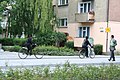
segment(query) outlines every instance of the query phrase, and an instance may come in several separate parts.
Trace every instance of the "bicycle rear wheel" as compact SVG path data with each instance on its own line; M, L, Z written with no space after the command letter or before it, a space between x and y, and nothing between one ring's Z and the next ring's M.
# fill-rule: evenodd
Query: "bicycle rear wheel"
M83 59L84 57L85 59L85 49L83 49L79 51L79 58Z
M18 55L20 59L24 59L28 56L27 53L27 49L25 48L21 48L18 53Z
M42 59L44 55L44 52L37 52L33 54L35 55L34 56L38 59Z

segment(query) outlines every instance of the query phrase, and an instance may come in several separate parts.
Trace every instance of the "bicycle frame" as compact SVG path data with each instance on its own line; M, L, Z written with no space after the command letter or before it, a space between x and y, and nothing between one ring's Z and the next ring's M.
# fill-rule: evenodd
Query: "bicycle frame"
M37 59L41 59L43 56L43 54L39 54L39 55L37 54L41 52L39 52L33 53L32 50L29 52L28 53L28 48L27 47L23 47L19 50L18 55L20 59L26 59L29 54L31 57L30 53L36 57ZM35 45L31 48L33 49L37 46Z
M88 47L88 56L93 50L94 49L89 46Z
M93 48L90 46L88 46L88 55L90 58L94 58L95 56L94 48Z
M90 58L94 58L95 57L94 48L93 48L90 46L88 46L88 55ZM85 58L85 49L83 47L83 49L79 51L79 56L81 59Z

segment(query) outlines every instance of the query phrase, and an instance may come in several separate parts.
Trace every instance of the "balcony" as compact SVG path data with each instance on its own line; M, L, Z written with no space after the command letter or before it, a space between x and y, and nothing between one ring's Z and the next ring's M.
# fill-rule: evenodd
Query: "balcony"
M75 14L75 18L76 22L89 22L94 23L95 21L95 14L92 12L88 12L90 13L77 13Z
M74 47L82 47L82 43L84 40L84 38L75 37L74 40Z

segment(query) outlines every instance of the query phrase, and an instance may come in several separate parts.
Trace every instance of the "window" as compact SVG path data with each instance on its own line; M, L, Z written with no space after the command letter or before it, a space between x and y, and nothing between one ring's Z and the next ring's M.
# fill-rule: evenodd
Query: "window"
M89 37L90 33L90 27L79 27L79 37L84 38L87 36Z
M91 2L80 2L78 5L78 13L86 13L90 11L91 9Z
M59 26L67 26L67 18L63 18L65 19L59 19Z
M68 4L68 0L58 0L58 5L67 5Z

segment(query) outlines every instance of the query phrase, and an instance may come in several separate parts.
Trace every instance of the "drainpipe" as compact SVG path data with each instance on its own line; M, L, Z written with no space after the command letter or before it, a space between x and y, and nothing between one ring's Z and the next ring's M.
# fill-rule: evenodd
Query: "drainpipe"
M108 0L107 5L107 29L109 25L109 0ZM106 52L108 52L108 33L107 31L106 38Z

